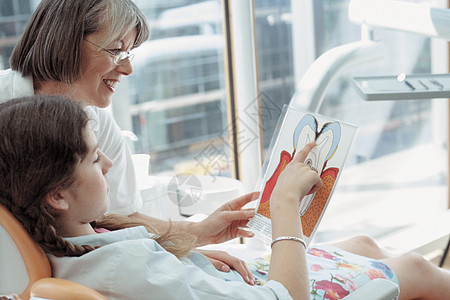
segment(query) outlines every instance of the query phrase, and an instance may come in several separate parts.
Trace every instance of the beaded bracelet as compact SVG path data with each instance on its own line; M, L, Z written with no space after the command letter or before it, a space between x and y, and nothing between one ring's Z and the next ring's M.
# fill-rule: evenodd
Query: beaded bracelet
M306 242L302 239L298 237L290 236L281 236L279 237L274 239L271 243L271 249L275 243L279 241L286 240L290 240L298 242L302 244L305 248L306 249L307 247Z

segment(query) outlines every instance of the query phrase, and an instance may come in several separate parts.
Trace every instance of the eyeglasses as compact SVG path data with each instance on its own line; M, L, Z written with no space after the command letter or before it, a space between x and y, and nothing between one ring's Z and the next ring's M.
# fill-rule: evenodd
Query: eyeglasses
M135 55L132 53L124 51L120 51L119 49L111 50L105 49L102 47L86 39L84 39L84 40L97 47L111 55L113 57L113 61L115 65L120 65L124 59L129 59L130 63L132 61Z

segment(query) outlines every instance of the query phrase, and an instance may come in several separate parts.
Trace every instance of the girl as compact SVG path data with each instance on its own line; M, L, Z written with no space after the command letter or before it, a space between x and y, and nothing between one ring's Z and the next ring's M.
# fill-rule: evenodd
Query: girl
M249 285L235 272L223 273L218 271L200 253L190 252L195 242L195 236L170 229L166 232L160 233L149 227L142 226L141 221L114 215L104 215L109 205L108 194L109 188L107 174L113 163L98 149L96 139L89 125L88 118L82 108L73 101L53 96L35 96L13 100L0 105L0 203L9 209L22 224L32 237L46 252L51 260L54 276L78 282L95 289L110 299L261 299L313 299L317 296L328 299L339 299L374 277L384 277L398 283L401 291L399 299L446 299L450 293L450 273L433 266L421 258L411 255L389 259L370 239L358 238L339 244L341 248L331 247L305 249L297 210L299 199L321 187L319 175L302 162L315 144L310 144L300 151L280 176L271 198L271 213L273 225L273 238L270 268L266 284L262 286ZM376 261L359 255L380 259ZM335 282L323 280L324 276ZM343 250L352 250L355 255Z
M83 104L94 124L93 129L98 141L99 148L115 163L109 172L110 186L110 203L109 212L131 216L131 221L138 217L161 231L166 231L169 225L166 220L151 217L139 212L142 207L142 201L137 187L130 149L122 136L120 129L110 114L101 108L108 107L122 78L133 73L131 62L133 55L129 52L138 47L149 38L150 28L144 15L132 0L41 0L13 51L10 61L12 69L0 71L0 103L14 98L41 94L62 96ZM230 201L229 205L222 210L217 211L204 221L198 223L178 221L171 224L175 228L189 232L197 237L196 246L222 242L239 236L250 237L252 232L237 229L241 224L245 224L250 216L250 211L240 211L241 207L236 205L237 201ZM219 270L240 265L240 261L230 256L226 256L214 251L204 252Z

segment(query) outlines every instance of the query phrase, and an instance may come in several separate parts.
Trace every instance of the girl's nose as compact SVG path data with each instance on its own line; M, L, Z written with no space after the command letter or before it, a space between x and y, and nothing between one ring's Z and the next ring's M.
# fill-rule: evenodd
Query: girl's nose
M114 164L112 160L109 157L99 150L100 151L102 156L103 156L103 162L102 169L104 174L107 174L109 170L110 169L111 169Z

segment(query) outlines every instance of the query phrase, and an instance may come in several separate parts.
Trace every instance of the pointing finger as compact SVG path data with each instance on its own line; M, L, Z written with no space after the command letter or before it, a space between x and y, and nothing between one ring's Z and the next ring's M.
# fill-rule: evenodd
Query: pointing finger
M311 151L316 145L316 143L317 142L313 141L309 143L303 148L303 149L296 154L293 160L293 161L301 163L303 163L308 155Z

